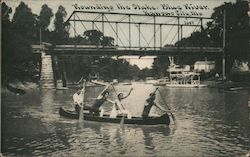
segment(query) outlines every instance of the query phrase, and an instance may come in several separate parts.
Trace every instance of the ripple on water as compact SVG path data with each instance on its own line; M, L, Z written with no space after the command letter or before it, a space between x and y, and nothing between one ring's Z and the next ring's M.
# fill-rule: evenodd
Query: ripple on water
M179 125L174 129L172 123L169 129L162 127L129 126L125 125L124 129L121 129L119 124L86 123L79 124L78 120L71 120L59 116L58 111L61 104L70 104L74 90L69 90L64 92L44 91L40 93L34 94L32 100L23 100L30 96L14 98L16 97L5 98L5 102L10 102L7 114L8 118L6 124L13 124L7 126L10 132L4 134L3 144L8 146L4 150L8 155L17 156L51 156L66 157L71 156L75 157L84 156L185 156L236 156L244 154L249 150L249 112L246 120L242 116L245 112L236 113L235 102L227 100L245 100L244 94L232 93L218 93L218 91L213 89L205 89L201 90L193 89L172 89L161 87L161 91L165 97L166 101L173 111ZM153 90L153 86L145 86L140 84L136 84L134 89L140 88L140 91L148 91L144 93L133 90L134 94L131 95L126 102L136 100L138 106L125 104L129 109L133 109L133 113L140 114L142 109L143 104L150 91ZM242 101L237 102L239 109L247 105L247 97L246 102ZM117 90L126 92L129 87L123 88L119 86ZM159 114L158 110L153 110L153 114ZM108 105L104 108L111 108ZM241 126L244 124L245 129Z

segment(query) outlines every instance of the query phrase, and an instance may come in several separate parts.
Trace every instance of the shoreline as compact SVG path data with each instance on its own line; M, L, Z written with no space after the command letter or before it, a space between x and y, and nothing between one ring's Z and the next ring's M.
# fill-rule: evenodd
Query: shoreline
M209 88L227 89L234 88L249 89L250 87L250 82L240 82L224 81L226 82L220 81L203 81L200 83L208 85Z
M23 91L24 93L22 94L24 94L29 91L34 89L38 89L39 88L39 84L34 82L26 81L14 81L10 83L9 83L6 85L2 85L1 88L1 94L6 93L10 93L18 95L20 94L19 91ZM12 90L9 89L12 88Z
M250 89L250 82L240 82L224 81L226 82L220 81L201 81L201 84L204 84L208 86L208 88L215 88L227 90L235 90ZM17 90L22 90L26 92L27 92L34 89L39 89L39 83L32 82L28 81L14 81L6 85L2 86L1 87L1 94L6 93L10 93L17 94L18 96L18 92L13 91L15 92L9 90L7 87L7 86L11 86L11 88L13 88ZM69 87L70 89L70 84Z

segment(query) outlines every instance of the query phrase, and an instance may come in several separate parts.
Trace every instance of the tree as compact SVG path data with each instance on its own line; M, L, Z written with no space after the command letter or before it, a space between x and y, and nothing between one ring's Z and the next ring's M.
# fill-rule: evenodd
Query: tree
M51 8L49 8L47 4L43 4L45 5L42 5L41 9L40 14L37 18L37 22L36 27L37 37L41 36L40 35L40 31L41 31L42 39L43 41L47 41L49 40L49 36L50 32L48 29L48 27L50 23L52 16L53 18L53 13Z
M144 68L140 71L139 76L139 78L145 80L146 77L152 77L153 73L152 74L152 69L150 69L146 67L147 68Z
M66 43L68 41L69 37L69 22L65 23L64 21L65 17L66 19L67 13L64 7L60 5L58 8L58 9L55 15L54 25L55 27L53 34L53 39L52 39L55 44L59 44Z
M2 25L3 41L1 42L6 43L2 45L3 47L3 49L5 49L7 45L8 46L7 42L8 44L8 39L10 32L11 23L9 18L9 14L12 13L12 9L6 5L7 4L3 2L2 5L2 10L1 8L2 14L1 12L2 20Z
M190 37L185 38L177 42L180 46L189 46L191 47L196 46L200 46L223 47L223 28L224 12L226 16L225 20L226 24L226 41L225 39L226 45L225 49L226 59L226 73L230 72L233 64L235 60L244 61L250 61L249 50L250 30L248 12L248 5L247 1L237 1L235 4L231 3L226 3L218 7L214 8L214 11L211 17L213 21L208 22L206 28L196 32L192 33ZM182 62L187 62L191 63L197 60L202 59L198 56L194 57L190 57L189 59L183 58ZM216 58L216 67L221 67L221 58ZM221 68L220 68L215 71L221 72Z
M12 46L8 43L11 43L11 37L10 32L11 34L10 27L11 23L9 18L9 14L12 13L12 9L9 6L8 7L4 1L2 4L1 12L2 24L2 77L2 81L5 82L8 76L7 77L9 70L8 62L9 63L7 59L11 58L11 57L8 52L11 52L12 48Z
M2 12L1 14L2 16L2 20L3 24L8 23L10 23L9 14L12 13L12 10L9 6L8 7L4 1L2 4L2 10L1 8Z
M113 46L114 44L114 38L112 37L106 36L105 35L101 41L101 45L104 46Z
M209 28L209 32L213 43L220 43L215 45L222 47L222 35L223 21L224 13L226 13L226 47L225 51L226 55L226 71L229 72L234 62L234 60L241 60L239 61L249 60L249 50L250 30L248 12L248 2L246 1L238 1L234 4L230 3L226 3L214 9L214 13L212 14L213 22L208 24Z
M97 47L97 45L108 46L113 46L114 44L114 38L109 36L104 36L102 32L97 30L88 30L84 32L83 36L86 42L86 44L92 45L96 45Z
M165 55L165 57L161 56L159 57L157 57L155 58L152 66L153 76L159 78L166 76L167 68L169 64L168 59Z
M12 21L14 30L23 37L30 40L31 39L33 38L35 25L35 17L32 12L31 10L25 3L21 2L18 7L17 7L13 16L13 17Z
M176 45L179 45L185 47L201 47L201 46L205 47L210 46L210 43L209 38L207 32L208 31L203 29L200 31L196 31L192 33L190 37L184 38L181 40L176 42Z
M73 44L80 45L87 45L88 43L88 41L80 35L78 35L74 37L70 37L68 41L68 44L72 44L75 45Z
M2 71L4 75L3 80L4 84L14 79L23 79L27 76L30 75L30 71L33 71L32 67L32 51L30 43L31 37L32 39L33 32L32 32L34 24L33 15L31 11L22 1L16 9L12 23L9 19L9 15L12 11L10 7L8 7L4 2L2 5L3 30L2 41L3 45L2 50L2 60L3 62L2 67ZM21 19L25 16L28 16L23 19ZM28 31L27 29L32 29ZM23 31L25 30L28 32Z
M43 31L47 30L50 23L50 21L53 16L53 14L52 9L47 6L47 4L43 4L45 5L42 5L42 8L40 12L39 21L42 31Z
M97 30L88 30L86 31L85 31L83 35L86 40L87 40L89 45L100 45L102 40L103 40L103 33Z

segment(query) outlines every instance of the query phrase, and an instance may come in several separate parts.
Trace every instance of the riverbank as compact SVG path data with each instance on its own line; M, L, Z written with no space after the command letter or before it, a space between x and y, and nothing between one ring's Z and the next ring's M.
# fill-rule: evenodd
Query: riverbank
M29 82L15 81L1 87L1 95L2 93L6 93L21 94L17 91L20 90L25 92L22 93L24 93L31 90L40 88L39 87L39 84L34 82ZM204 84L208 86L208 88L216 88L228 90L237 90L246 89L250 89L250 82L240 82L224 81L226 82L220 81L202 81L202 84ZM15 90L9 90L11 89L7 87L10 87L14 89ZM80 87L82 85L79 85L79 89ZM71 87L70 83L69 86L70 87ZM88 85L91 86L91 84Z
M202 85L203 84L209 85L207 86L211 88L228 89L250 89L250 82L240 82L224 81L202 81Z
M10 83L9 83L6 85L2 85L1 90L1 94L6 93L20 94L19 93L19 91L25 91L21 93L24 93L31 90L36 89L40 88L39 87L39 84L37 83L31 82L27 82L15 81Z

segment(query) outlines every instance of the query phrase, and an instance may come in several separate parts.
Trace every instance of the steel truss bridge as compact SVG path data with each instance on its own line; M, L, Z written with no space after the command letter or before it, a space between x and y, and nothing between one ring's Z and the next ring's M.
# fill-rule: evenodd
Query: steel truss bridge
M200 17L196 16L192 17L180 16L162 16L153 14L134 14L106 12L75 11L69 16L66 22L70 24L70 31L71 37L76 37L80 36L83 37L85 31L92 30L97 30L103 33L103 36L114 38L114 43L110 46L102 46L99 42L95 45L72 44L64 45L53 45L46 43L34 44L32 47L34 53L44 53L52 56L52 62L44 61L48 58L43 54L42 64L48 64L47 67L51 67L55 71L55 66L53 62L57 58L61 60L61 72L65 71L65 65L64 60L73 56L126 56L171 56L188 56L192 55L208 57L209 56L221 57L223 64L223 76L225 76L225 59L224 54L225 40L225 30L223 33L223 47L206 47L203 45L199 45L199 47L185 47L180 44L175 44L182 39L191 35L192 32L203 29L203 23L212 19L205 17ZM42 74L41 80L46 83L46 82L52 82L46 78L52 74ZM54 82L58 79L54 77ZM199 41L203 41L202 37ZM223 21L225 22L225 16Z
M114 46L86 45L73 44L69 45L56 45L50 49L50 52L57 55L104 55L120 56L125 55L148 56L167 55L201 55L208 56L212 55L217 56L221 56L223 50L222 48L208 47L204 47L201 45L198 47L184 47L179 44L173 44L177 41L180 41L185 36L189 36L192 32L203 29L203 24L207 21L211 20L211 18L194 16L193 17L179 16L164 16L156 15L134 14L107 12L74 11L73 11L66 22L70 24L70 32L73 37L82 36L86 30L97 30L103 33L104 36L109 36L114 38Z

